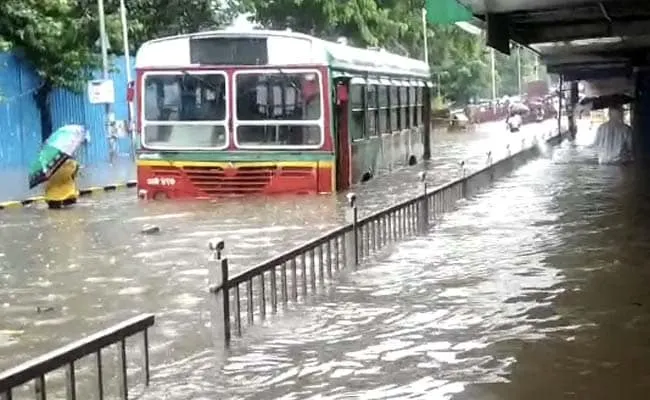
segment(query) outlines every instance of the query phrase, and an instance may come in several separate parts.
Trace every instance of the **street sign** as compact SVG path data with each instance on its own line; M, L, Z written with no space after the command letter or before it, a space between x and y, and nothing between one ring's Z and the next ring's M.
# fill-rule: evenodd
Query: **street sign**
M111 80L94 80L88 82L88 97L91 104L113 104L115 101L115 95L114 82Z

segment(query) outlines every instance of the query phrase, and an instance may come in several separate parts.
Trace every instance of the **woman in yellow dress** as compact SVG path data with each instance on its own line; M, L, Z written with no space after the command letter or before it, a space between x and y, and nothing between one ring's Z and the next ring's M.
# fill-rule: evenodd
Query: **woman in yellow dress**
M44 198L50 209L57 209L74 204L77 200L79 196L79 191L76 184L76 179L79 168L79 164L74 159L67 159L61 166L50 178L46 183Z

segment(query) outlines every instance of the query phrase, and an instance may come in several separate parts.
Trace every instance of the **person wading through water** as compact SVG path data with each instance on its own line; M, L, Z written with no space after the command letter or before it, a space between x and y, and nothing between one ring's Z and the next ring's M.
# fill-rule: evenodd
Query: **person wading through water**
M79 196L79 191L76 183L76 179L79 169L79 163L73 159L67 159L61 166L50 178L46 183L44 198L50 209L59 209L76 203Z
M598 151L598 162L601 164L625 164L633 161L632 152L632 128L625 123L623 117L623 109L619 106L609 107L608 114L609 120L603 123L598 127L594 144Z

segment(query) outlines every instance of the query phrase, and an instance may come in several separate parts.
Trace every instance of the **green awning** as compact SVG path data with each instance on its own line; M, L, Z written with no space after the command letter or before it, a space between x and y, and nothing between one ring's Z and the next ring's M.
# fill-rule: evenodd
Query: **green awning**
M470 10L461 4L456 0L426 0L425 3L427 19L430 23L444 25L449 24L453 24L457 22L463 22L472 20L473 16Z

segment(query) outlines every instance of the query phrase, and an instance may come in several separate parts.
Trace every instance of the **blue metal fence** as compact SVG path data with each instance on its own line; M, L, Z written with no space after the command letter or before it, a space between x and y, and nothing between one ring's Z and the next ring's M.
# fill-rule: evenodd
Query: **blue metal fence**
M0 193L0 201L16 198L32 194L27 191L25 180L26 169L41 147L40 115L32 96L40 84L40 80L27 63L10 53L0 53L0 179L4 188ZM89 174L85 179L89 185L100 185L106 182L133 179L135 172L132 156L132 145L129 137L119 138L118 143L118 157L113 166L109 165L109 144L106 131L104 106L91 104L86 93L73 93L67 90L57 89L51 94L50 102L54 129L66 124L82 124L89 129L91 141L80 151L79 160L88 168ZM126 99L127 84L124 57L114 57L112 61L111 79L115 81L115 97L114 112L117 120L126 120L128 115L128 105ZM98 72L94 75L98 78L102 75Z

